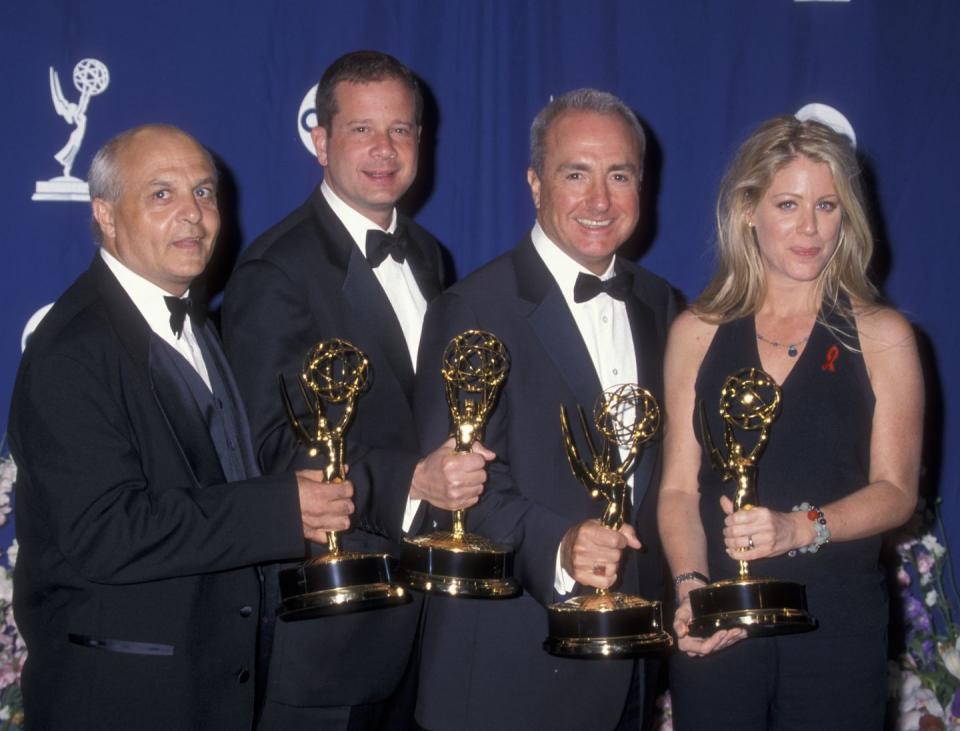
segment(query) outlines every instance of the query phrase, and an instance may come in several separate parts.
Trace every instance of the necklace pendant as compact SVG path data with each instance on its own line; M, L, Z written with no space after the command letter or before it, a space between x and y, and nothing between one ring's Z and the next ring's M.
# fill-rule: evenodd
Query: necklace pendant
M796 357L798 354L797 344L789 344L787 351L788 356L792 357Z

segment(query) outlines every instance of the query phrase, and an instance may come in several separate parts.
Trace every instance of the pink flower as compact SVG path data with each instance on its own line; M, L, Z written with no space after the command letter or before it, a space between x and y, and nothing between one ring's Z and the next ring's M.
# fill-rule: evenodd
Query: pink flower
M896 550L903 561L910 561L913 547L919 544L918 540L914 538L902 542L897 545Z

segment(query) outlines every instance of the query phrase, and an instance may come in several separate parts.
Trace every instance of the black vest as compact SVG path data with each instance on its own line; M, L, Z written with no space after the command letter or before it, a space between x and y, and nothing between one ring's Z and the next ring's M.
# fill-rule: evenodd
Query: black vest
M260 475L253 454L252 443L245 412L227 363L214 335L205 326L193 328L207 370L210 383L209 389L190 363L178 352L155 334L154 352L158 355L157 364L166 370L176 372L202 414L227 482L243 480Z

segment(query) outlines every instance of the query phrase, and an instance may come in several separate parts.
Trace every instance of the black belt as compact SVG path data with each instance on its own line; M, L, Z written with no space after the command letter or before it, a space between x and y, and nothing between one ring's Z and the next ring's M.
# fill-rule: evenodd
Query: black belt
M149 643L97 638L85 635L70 633L67 638L71 643L86 647L120 653L159 656L174 656L174 645Z

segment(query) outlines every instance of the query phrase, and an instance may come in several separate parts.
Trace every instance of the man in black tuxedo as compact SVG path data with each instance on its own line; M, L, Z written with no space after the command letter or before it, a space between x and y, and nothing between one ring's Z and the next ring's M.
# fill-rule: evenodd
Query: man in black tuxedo
M215 333L187 289L209 260L219 227L216 171L209 155L193 138L172 127L153 125L127 131L107 143L96 155L89 174L95 229L102 246L91 266L57 302L30 339L18 373L9 420L11 449L18 465L16 531L20 547L15 576L15 615L30 654L21 680L29 729L250 729L254 711L254 677L262 588L255 564L303 555L303 539L349 523L352 486L324 484L318 471L258 477L243 406Z
M342 56L325 71L317 88L317 126L312 134L324 179L302 206L265 233L244 252L228 284L222 313L226 349L249 407L258 460L266 473L312 464L292 432L277 392L277 374L291 384L302 370L306 352L319 341L336 337L352 342L369 357L372 385L357 401L353 423L346 435L347 455L357 508L353 529L342 537L346 550L398 555L401 536L419 526L422 500L447 509L473 505L483 488L485 462L494 456L479 444L473 454L457 455L444 434L432 444L437 449L422 460L413 415L414 366L426 304L440 292L444 277L439 245L429 233L396 210L396 203L415 179L423 100L414 74L395 59L380 52L360 51ZM406 606L294 622L276 621L261 728L289 729L394 727L412 723L413 677L409 671L422 601L417 597ZM295 400L301 418L309 418L304 405Z
M510 353L511 368L486 430L487 446L497 454L483 498L467 515L468 528L515 549L515 574L525 590L521 597L501 602L432 597L425 619L417 720L428 729L579 728L640 728L645 663L628 660L559 659L546 653L542 645L548 631L545 606L583 590L612 587L652 599L661 596L663 571L654 520L660 455L656 444L646 447L632 480L632 496L623 528L618 532L603 527L597 519L604 509L572 475L564 450L559 419L561 404L573 415L579 403L588 414L603 388L634 381L651 390L662 404L662 355L675 304L667 283L616 254L633 233L639 218L639 196L645 136L633 113L611 94L581 89L553 100L536 118L531 131L531 166L527 175L538 217L531 233L518 246L458 283L431 304L425 322L418 367L417 418L422 440L438 440L449 428L438 364L450 337L474 327L497 334Z

